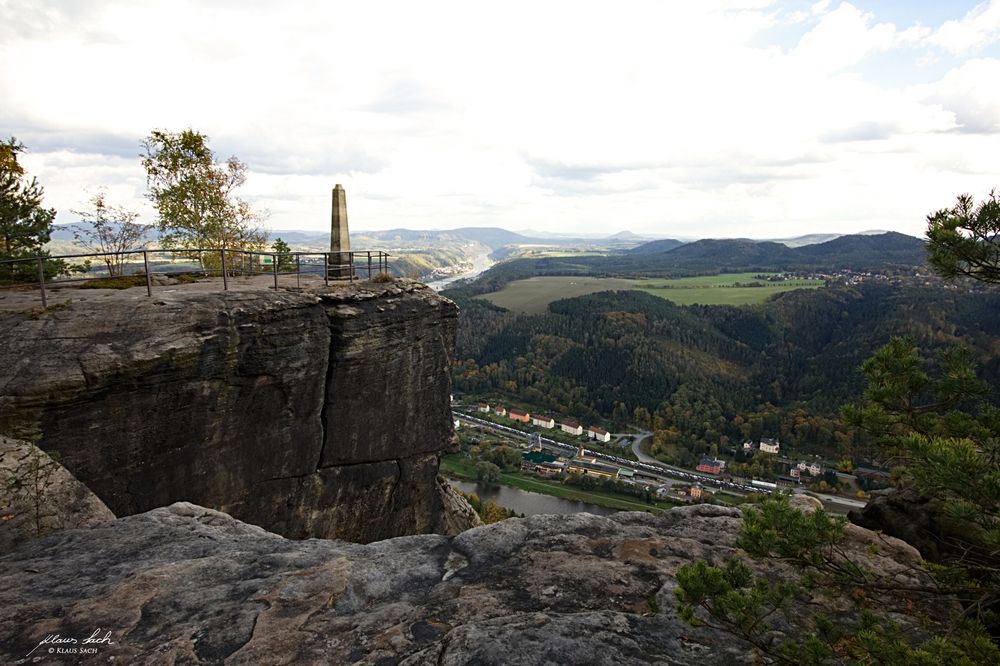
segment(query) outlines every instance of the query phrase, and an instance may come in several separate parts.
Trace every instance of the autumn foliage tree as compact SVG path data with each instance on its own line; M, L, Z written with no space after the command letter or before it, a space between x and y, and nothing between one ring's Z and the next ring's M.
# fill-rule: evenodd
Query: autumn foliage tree
M264 213L253 209L249 203L237 195L237 189L246 183L248 166L234 156L220 163L208 145L208 137L190 128L177 133L154 129L143 143L142 164L147 174L148 197L156 207L161 240L164 245L191 249L202 248L259 251L266 247L267 234L263 227Z

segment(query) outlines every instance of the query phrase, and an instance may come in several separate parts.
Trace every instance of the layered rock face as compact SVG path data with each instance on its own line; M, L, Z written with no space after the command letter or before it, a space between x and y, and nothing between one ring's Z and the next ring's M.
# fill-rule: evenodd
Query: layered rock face
M290 541L217 512L186 504L175 504L98 528L65 531L33 542L0 559L0 663L29 663L59 645L38 643L53 634L80 640L97 632L114 644L97 644L92 653L66 653L71 663L244 664L650 664L759 664L749 645L731 635L707 627L693 628L679 619L675 611L676 571L697 558L717 564L742 552L735 546L742 515L737 509L704 505L675 509L664 514L620 513L607 518L586 514L512 519L466 531L453 538L435 535L406 536L365 545L325 540ZM891 538L854 527L842 547L854 560L905 583L921 584L911 548ZM858 610L817 588L788 610L791 623L824 612L832 619ZM778 561L747 561L771 580L794 580L794 570ZM787 624L780 628L787 636L798 636L801 630ZM955 610L938 598L939 613Z
M4 341L0 355L0 433L30 440L46 451L57 452L63 465L121 517L179 501L194 501L289 537L333 537L364 542L440 529L442 504L434 481L440 452L452 446L448 369L457 314L454 304L417 283L403 281L385 284L369 283L303 292L265 291L194 293L183 288L135 297L90 298L39 314L0 313Z
M0 436L0 533L0 555L5 553L24 543L52 531L108 524L115 520L114 514L87 488L55 461L34 445Z
M864 508L850 513L849 518L852 522L864 528L881 532L903 540L915 547L924 559L938 563L960 562L966 560L975 561L975 557L990 558L989 549L982 544L976 547L973 535L969 534L965 524L952 518L946 502L924 496L911 488L890 488L873 492L871 498ZM977 552L980 547L983 551Z

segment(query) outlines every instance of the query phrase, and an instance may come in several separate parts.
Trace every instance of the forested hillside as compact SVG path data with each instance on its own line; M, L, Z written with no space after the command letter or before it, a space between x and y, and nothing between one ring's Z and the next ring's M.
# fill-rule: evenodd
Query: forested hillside
M652 254L669 251L677 248L684 244L683 241L667 238L665 239L660 239L648 242L630 250L629 253L642 254Z
M832 273L843 270L862 271L902 271L926 267L926 253L922 239L893 232L880 234L843 236L827 242L793 248L774 242L763 242L744 239L702 240L677 246L662 252L659 240L639 247L628 253L599 256L573 256L518 259L500 264L479 278L465 293L481 294L499 290L510 281L544 275L580 275L626 277L682 277L715 273L795 271Z
M1000 382L1000 294L941 288L864 283L857 286L787 292L760 306L679 306L639 291L605 292L554 302L546 315L515 315L459 290L448 292L462 307L453 383L457 389L482 395L493 394L552 412L584 418L600 417L654 427L689 457L747 436L780 435L783 441L828 452L851 437L835 417L840 404L858 397L863 384L859 364L895 335L909 335L928 353L956 343L970 344L982 362L983 377L995 385Z

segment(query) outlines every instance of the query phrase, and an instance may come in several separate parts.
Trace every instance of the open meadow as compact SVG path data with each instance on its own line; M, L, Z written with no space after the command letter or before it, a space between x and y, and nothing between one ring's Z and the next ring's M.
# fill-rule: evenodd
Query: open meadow
M657 278L633 279L568 276L551 276L535 277L511 282L499 291L479 296L509 310L529 314L545 313L550 302L608 290L640 290L671 301L679 305L703 304L708 305L744 305L761 303L774 294L795 289L823 287L824 283L819 280L791 280L771 283L754 278L761 273L735 273L672 279Z

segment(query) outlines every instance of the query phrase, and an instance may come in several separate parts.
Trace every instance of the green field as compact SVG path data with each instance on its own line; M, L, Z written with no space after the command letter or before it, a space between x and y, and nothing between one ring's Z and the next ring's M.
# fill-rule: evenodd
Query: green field
M534 277L511 282L500 291L479 296L509 310L529 314L545 313L550 302L608 290L640 290L671 301L679 305L703 304L708 305L744 305L760 303L774 294L795 289L823 287L821 280L792 280L774 283L756 281L754 277L757 273L735 273L672 279L633 279L563 276ZM745 283L758 282L763 286L733 286L737 283Z

